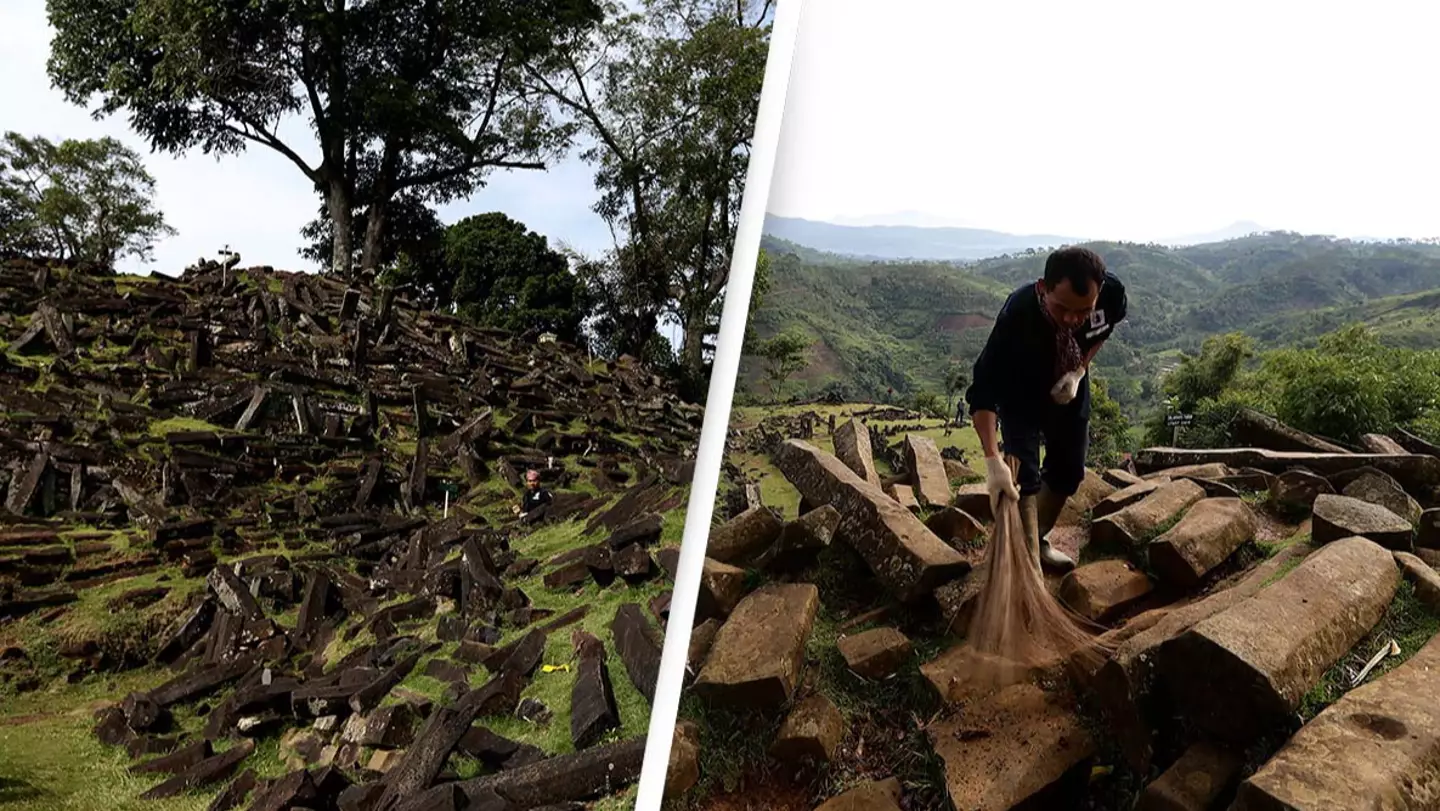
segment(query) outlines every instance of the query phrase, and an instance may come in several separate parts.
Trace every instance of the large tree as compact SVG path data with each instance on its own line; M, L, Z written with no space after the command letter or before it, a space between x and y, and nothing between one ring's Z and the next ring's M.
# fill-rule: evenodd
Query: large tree
M498 211L464 218L446 230L444 256L446 271L454 280L451 296L462 316L478 324L517 332L548 331L569 342L577 342L586 311L582 283L571 271L566 256L550 248L545 237Z
M693 392L703 390L708 342L717 331L768 48L772 3L749 0L644 0L641 13L627 14L612 4L609 22L596 33L574 38L547 60L528 69L529 82L579 121L592 145L581 156L595 166L601 198L595 207L617 236L614 250L593 263L609 289L624 288L631 312L610 314L608 323L629 327L615 338L623 350L644 355L657 336L653 314L674 319L681 329L679 359L684 381Z
M332 268L347 275L353 266L352 219L362 209L367 223L360 252L361 267L375 268L382 249L390 201L407 191L436 203L469 194L492 168L539 168L568 144L571 130L519 81L527 65L548 56L557 40L571 40L600 21L602 11L592 0L85 0L48 0L49 19L55 30L48 70L53 81L76 104L98 97L97 117L125 111L133 128L160 150L180 153L197 147L208 153L233 153L257 143L292 161L323 197L333 230ZM281 125L295 115L305 118L314 141L287 136ZM318 144L318 161L304 157Z
M410 297L419 305L438 310L448 308L452 302L453 275L447 274L444 259L445 226L431 207L418 194L402 193L390 202L383 236L372 260L384 283L408 286ZM300 250L301 255L323 266L329 263L334 251L334 226L322 205L317 217L302 228L301 234L309 243ZM352 223L352 244L363 244L366 223L357 217Z
M57 144L39 136L31 138L9 131L0 142L0 253L46 255L68 261L84 261L112 269L116 261L130 255L149 258L156 240L175 233L154 204L155 183L136 153L113 138L89 140L67 139Z

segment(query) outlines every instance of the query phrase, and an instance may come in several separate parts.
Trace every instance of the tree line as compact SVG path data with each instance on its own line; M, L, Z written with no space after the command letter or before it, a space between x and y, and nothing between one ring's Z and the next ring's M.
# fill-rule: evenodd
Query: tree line
M364 275L406 285L429 302L498 326L544 328L577 339L582 330L599 354L630 354L673 371L694 394L702 392L721 310L773 16L772 0L643 0L636 8L607 0L139 0L48 0L53 37L47 74L67 99L101 116L120 114L156 152L228 155L259 147L281 154L316 189L320 215L304 226L305 254L343 278ZM612 248L593 256L552 249L536 234L499 213L445 226L434 208L474 194L495 170L541 170L573 151L594 169L598 213L613 233ZM144 253L168 228L151 204L131 240L94 254L102 264L129 252ZM132 152L109 144L138 198L147 199L154 185ZM306 144L279 126L295 116L307 121ZM46 250L51 243L15 241L4 231L10 250ZM678 325L678 347L661 335L662 319ZM6 178L19 171L7 153Z

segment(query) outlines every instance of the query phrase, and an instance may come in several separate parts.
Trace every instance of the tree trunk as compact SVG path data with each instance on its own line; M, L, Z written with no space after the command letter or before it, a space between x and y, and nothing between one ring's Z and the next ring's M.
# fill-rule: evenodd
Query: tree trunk
M332 179L328 187L327 204L333 235L332 263L331 268L332 273L341 278L349 278L353 261L352 242L352 224L353 214L350 197L343 179Z
M361 272L374 272L378 270L384 232L387 205L385 201L376 201L369 207L361 259Z

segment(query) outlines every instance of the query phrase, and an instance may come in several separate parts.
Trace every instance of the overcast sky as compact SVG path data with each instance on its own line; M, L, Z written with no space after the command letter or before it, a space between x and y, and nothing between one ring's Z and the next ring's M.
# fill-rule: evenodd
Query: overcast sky
M320 199L297 168L273 151L257 146L238 156L209 157L197 151L179 158L151 153L145 142L130 131L123 115L97 122L91 119L87 110L67 103L61 93L51 89L45 68L51 34L46 17L44 0L0 0L0 132L15 130L27 136L42 135L53 140L114 136L140 152L157 183L158 205L179 234L158 244L153 265L128 259L120 268L131 273L158 270L175 275L202 255L212 258L226 243L241 253L243 265L269 264L282 269L313 270L314 266L299 257L299 229L319 211ZM469 214L501 210L550 239L587 251L600 251L610 245L609 233L601 219L589 210L596 198L592 170L573 158L546 172L508 172L492 175L488 185L469 200L440 209L441 220L451 223ZM297 119L281 132L314 165L318 152L303 120Z
M849 223L948 224L1077 237L1146 240L1209 231L1246 219L1269 228L1357 237L1440 236L1440 161L1435 112L1440 91L1440 49L1434 47L1440 4L1409 2L1340 3L1238 2L957 3L950 0L888 0L883 11L862 0L811 0L802 19L768 210L775 214Z

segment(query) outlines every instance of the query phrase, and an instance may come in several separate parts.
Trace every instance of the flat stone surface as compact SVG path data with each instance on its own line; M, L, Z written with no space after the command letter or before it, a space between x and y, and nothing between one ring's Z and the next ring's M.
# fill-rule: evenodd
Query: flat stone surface
M1409 522L1383 507L1344 495L1322 495L1317 498L1314 507L1312 527L1312 537L1316 543L1322 544L1349 537L1361 536L1391 550L1410 551L1413 546L1413 527Z
M1122 489L1137 484L1142 483L1144 479L1126 470L1118 468L1112 468L1106 470L1101 473L1102 478L1109 484L1117 489Z
M749 509L727 522L712 530L706 548L706 556L723 563L739 564L753 560L767 550L778 538L783 528L783 522L768 507L758 506Z
M1120 511L1140 501L1158 489L1162 482L1152 481L1140 481L1120 489L1100 501L1092 510L1092 518L1097 520Z
M1166 468L1146 475L1141 478L1145 480L1191 478L1201 478L1218 479L1231 475L1233 471L1225 464L1221 462L1211 462Z
M878 488L867 484L832 456L802 441L790 440L782 445L777 457L777 466L804 498L817 505L831 504L842 514L836 534L860 553L882 584L904 602L914 600L927 594L940 584L961 577L971 566L963 556L937 537L914 515L886 496Z
M862 784L830 799L817 807L814 811L900 811L899 801L902 795L902 787L899 781L893 777L882 781L874 781Z
M1091 543L1103 548L1132 551L1136 550L1140 543L1168 522L1173 520L1205 496L1203 488L1187 479L1165 483L1139 501L1094 522L1091 528Z
M1096 751L1092 738L1064 700L1053 698L1031 684L1020 684L1002 690L992 698L965 707L963 711L930 725L928 732L933 747L944 763L947 789L956 809L1011 809L1025 801L1037 802L1037 807L1047 807L1041 795L1053 791L1062 796L1083 788L1089 776L1086 764ZM1073 788L1069 780L1079 780Z
M1436 807L1440 777L1440 703L1434 699L1440 692L1440 637L1433 638L1406 662L1371 682L1350 691L1299 730L1269 761L1239 787L1234 810L1257 811L1264 809L1294 809L1298 811L1373 808L1416 809Z
M804 649L819 607L818 589L811 584L780 584L761 587L745 597L718 632L703 666L692 687L696 695L713 704L727 707L776 708L789 701L798 683L804 663Z
M1396 562L1401 566L1403 576L1413 584L1417 598L1433 610L1440 612L1440 574L1430 565L1414 554L1403 552L1395 552Z
M817 553L831 544L841 520L840 513L832 506L827 504L808 512L793 521L786 523L778 540L772 549L776 556L796 555Z
M1330 482L1322 476L1303 469L1292 469L1284 472L1274 478L1269 487L1269 493L1272 501L1287 509L1297 511L1310 511L1317 497L1323 494L1332 494L1334 490Z
M1095 622L1105 622L1151 592L1153 587L1148 576L1124 560L1108 559L1080 566L1065 575L1060 584L1059 598L1074 611Z
M875 467L868 428L857 418L852 418L839 424L832 439L836 458L858 477L869 484L878 488L882 482Z
M852 671L864 677L877 680L886 678L898 671L910 657L912 650L910 640L898 630L890 627L880 627L840 638L836 643L839 651Z
M1169 769L1144 789L1135 811L1209 811L1224 794L1232 789L1243 765L1241 755L1222 747L1203 742L1192 745Z
M844 717L829 699L818 693L798 702L784 721L770 750L770 755L778 760L796 763L828 763L834 760L835 753L845 733Z
M1257 525L1256 515L1240 498L1208 498L1200 501L1191 507L1176 525L1149 544L1147 550L1151 568L1163 582L1185 589L1196 587L1209 572L1222 563L1244 543L1254 538Z
M915 494L914 490L910 485L900 484L893 484L886 488L886 493L901 506L910 511L918 513L921 505Z
M1403 455L1408 453L1404 447L1389 437L1374 433L1362 434L1359 440L1359 445L1370 453L1380 454Z
M1383 507L1413 525L1421 519L1422 510L1418 502L1412 497L1391 477L1378 471L1367 471L1346 485L1341 492L1344 495L1372 504Z
M1235 605L1204 620L1161 647L1159 666L1169 694L1180 715L1196 728L1222 741L1247 741L1274 725L1283 723L1325 672L1371 630L1390 602L1399 583L1400 573L1389 550L1362 538L1351 538L1329 543L1276 582Z
M906 434L903 444L906 463L909 470L915 496L921 505L927 507L949 507L953 497L943 460L934 439L922 435Z

